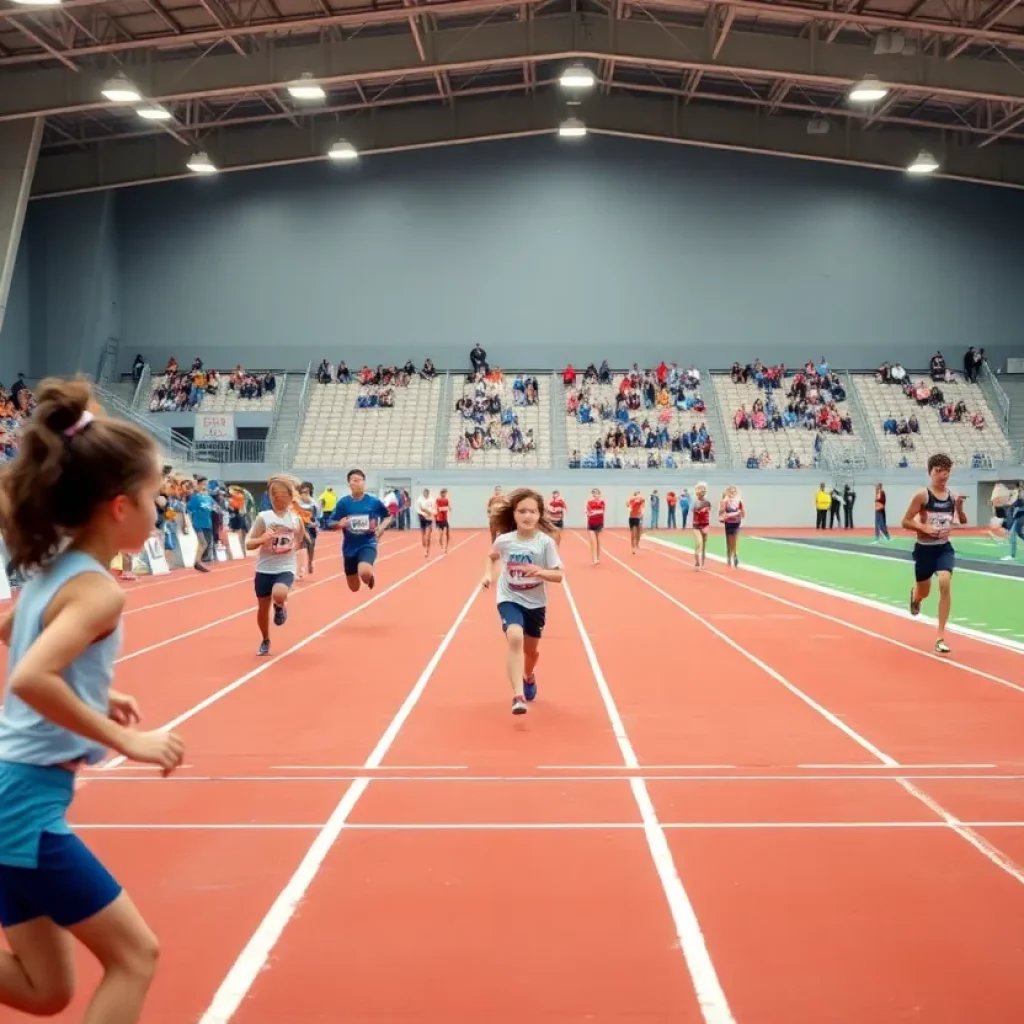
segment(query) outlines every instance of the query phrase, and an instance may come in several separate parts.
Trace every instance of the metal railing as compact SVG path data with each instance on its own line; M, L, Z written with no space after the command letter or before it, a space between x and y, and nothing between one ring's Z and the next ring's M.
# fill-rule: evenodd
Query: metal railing
M192 443L186 438L171 429L154 424L152 420L136 411L127 403L101 385L95 384L94 389L98 399L105 408L120 417L138 425L153 437L167 452L174 459L189 461L192 456Z
M435 469L443 469L447 463L449 440L449 434L452 406L452 387L451 372L444 372L440 385L437 403L437 418L434 435L434 450L429 464Z
M132 410L148 409L149 399L152 390L151 385L152 374L150 364L146 363L143 368L140 378L136 386L131 403Z
M981 380L988 385L990 391L995 400L1001 418L1004 431L1009 435L1011 408L1011 401L999 381L996 375L991 369L986 359L981 361Z
M557 371L550 373L550 381L548 385L550 456L551 467L568 467L571 454L568 448L566 421L565 389L562 373Z
M198 464L265 463L271 455L271 445L267 439L247 439L228 441L194 441L191 448L191 462ZM288 447L286 442L284 449Z
M851 371L845 369L841 374L845 380L848 404L852 406L856 414L855 431L865 449L865 456L872 458L867 468L873 465L882 466L886 464L886 451L860 393Z
M730 436L719 403L711 371L706 367L700 367L700 391L705 403L705 415L704 420L712 439L716 465L721 468L743 468L745 463L740 454L731 443Z
M312 383L314 376L312 369L312 362L310 362L304 377L299 399L297 419L292 432L290 444L290 458L288 464L290 468L294 463L298 450L306 416L312 395Z

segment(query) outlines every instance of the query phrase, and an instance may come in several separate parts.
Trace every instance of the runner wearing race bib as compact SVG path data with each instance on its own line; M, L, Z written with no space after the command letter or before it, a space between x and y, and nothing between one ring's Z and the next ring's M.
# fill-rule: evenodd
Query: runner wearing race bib
M967 517L963 508L964 496L949 492L948 482L952 466L952 459L943 453L930 456L927 464L930 485L915 494L903 518L902 526L916 534L913 556L915 571L915 584L910 593L910 613L915 616L920 614L922 601L930 594L932 577L937 576L940 593L938 607L938 635L933 649L939 654L947 654L950 650L944 635L951 608L951 580L955 565L955 550L950 540L952 530L967 523Z
M450 536L450 527L449 518L451 506L447 488L442 488L435 503L435 523L438 534L438 542L443 554L447 554Z
M338 501L330 522L339 524L343 532L342 552L344 573L350 590L357 593L363 583L371 590L376 585L373 568L377 556L379 536L388 528L394 518L381 500L365 492L365 475L360 469L353 469L348 472L347 479L351 493Z
M276 476L268 480L267 493L272 507L258 514L246 539L246 549L257 551L254 586L257 599L257 622L262 638L258 653L262 657L270 654L269 620L271 603L274 608L274 625L282 626L287 618L286 603L297 572L297 551L304 544L306 534L302 519L291 507L294 499L293 481L288 477Z
M488 554L481 586L491 588L495 564L501 569L497 579L497 609L506 637L508 652L506 667L513 694L512 714L519 715L526 713L527 702L536 699L537 687L534 671L539 657L539 643L546 623L547 583L562 583L563 572L554 535L555 529L545 514L543 497L532 489L522 488L492 504L491 527L498 533Z

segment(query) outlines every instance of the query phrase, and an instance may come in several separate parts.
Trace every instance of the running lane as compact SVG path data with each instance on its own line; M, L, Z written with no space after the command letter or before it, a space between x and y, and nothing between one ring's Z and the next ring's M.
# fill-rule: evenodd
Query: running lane
M534 775L536 766L555 762L622 763L563 591L554 585L538 675L539 697L523 718L511 716L511 692L504 677L505 648L492 592L480 592L383 763L395 773L373 781L350 818L354 828L330 851L301 913L278 943L272 969L260 975L237 1017L238 1024L322 1018L328 1008L335 1019L514 1024L537 1020L668 1020L697 1023L701 1018L643 830L614 828L640 819L627 782L508 779L510 775ZM472 567L458 583L437 595L451 621L481 575L486 543L475 544ZM407 765L449 764L447 782L408 777ZM583 572L580 555L568 550L569 576ZM478 780L481 772L503 779Z
M653 780L649 786L659 818L678 826L667 830L675 862L688 890L721 981L738 1021L768 1024L813 1024L825 1020L842 1024L896 1024L912 1018L943 1023L982 1018L1008 1024L1019 1016L1024 984L1016 935L1024 918L1024 887L938 820L936 814L891 779L818 778L828 773L816 770L796 779ZM631 608L629 616L660 623L663 635L675 637L697 624L709 639L691 662L714 678L722 678L722 652L734 648L630 572L642 573L728 637L756 635L764 661L798 686L811 688L817 678L825 714L841 712L820 688L820 669L806 617L757 625L772 609L762 597L728 587L708 574L644 553L632 559L627 551L609 564L606 587ZM743 681L752 696L764 682L800 717L807 705L768 672L748 661ZM662 717L677 719L690 715L689 672L684 662L673 705L662 707ZM606 663L609 684L616 695L631 689L628 666L611 673ZM820 714L810 736L825 729L844 739L839 727L852 717L844 713L830 721ZM799 674L778 652L807 652ZM805 744L796 742L789 763L806 763ZM867 750L852 758L832 756L831 761L871 763ZM641 586L648 597L633 597L626 580ZM742 744L748 734L733 729L733 742ZM765 717L764 729L773 729L776 719Z
M263 671L180 726L193 768L164 780L149 770L93 772L77 795L71 820L127 888L162 941L163 957L144 1020L169 1024L198 1020L232 965L300 863L314 838L351 785L344 777L316 781L264 780L271 764L297 763L311 756L363 760L401 704L448 624L434 597L448 591L478 562L468 543L389 594L384 592L391 581L382 564L374 603L279 662L253 657L253 623L247 620L217 634L217 644L233 657L233 668L209 683L218 686L264 665ZM291 631L290 643L302 639L343 613L352 596L345 590L336 595L344 601L323 601L302 611L297 601L287 624L275 636ZM98 974L89 957L79 954L80 996L59 1021L79 1021ZM244 771L259 772L255 779L238 778ZM265 1023L274 1024L288 1017L277 1015Z
M743 571L717 566L697 575L684 555L677 556L654 545L645 545L639 562L629 557L627 544L618 542L611 551L619 558L768 665L901 763L1024 764L1024 656L964 638L954 640L959 654L948 661L920 650L922 640L930 634L917 624L847 602L792 588L784 596L777 582ZM964 670L958 662L996 674L1019 689ZM675 619L708 631L677 607ZM845 619L877 635L856 632L842 624ZM803 605L833 617L835 622L798 607ZM905 648L886 641L886 636L903 641ZM794 604L779 603L773 593ZM800 763L824 761L809 757Z

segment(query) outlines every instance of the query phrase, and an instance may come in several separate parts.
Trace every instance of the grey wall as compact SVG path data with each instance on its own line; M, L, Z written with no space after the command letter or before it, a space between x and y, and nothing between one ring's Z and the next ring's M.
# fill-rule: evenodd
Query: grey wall
M20 372L30 375L30 269L27 243L23 232L7 302L7 306L0 332L0 382L10 387Z
M955 361L968 343L984 344L994 366L1012 352L1023 354L1016 296L1024 265L1024 197L1009 191L691 148L591 137L574 147L551 138L367 158L354 166L305 165L32 203L30 217L33 354L52 372L94 366L105 336L120 334L123 369L139 350L155 364L202 354L209 364L297 368L324 356L356 363L432 358L441 366L465 366L468 349L479 339L493 361L506 366L541 366L598 359L651 363L664 356L719 365L756 356L793 363L824 352L834 365L873 366L888 356L921 366L937 346Z

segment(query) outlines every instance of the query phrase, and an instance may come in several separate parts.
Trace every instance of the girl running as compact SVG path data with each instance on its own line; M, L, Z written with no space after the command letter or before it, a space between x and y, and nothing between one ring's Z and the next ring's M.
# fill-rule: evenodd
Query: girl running
M271 603L274 607L274 624L281 627L287 619L286 603L298 569L298 551L305 541L305 531L302 520L292 507L294 494L292 479L277 475L268 481L267 492L271 505L270 510L258 514L246 540L246 549L257 551L254 586L257 599L257 623L263 638L257 654L266 657L270 652L269 619Z
M928 461L929 486L918 491L913 497L903 518L902 526L917 535L913 553L915 584L910 593L909 611L914 617L920 614L922 601L930 595L932 576L938 577L940 594L938 605L938 633L934 647L936 654L947 654L951 650L943 638L951 609L951 580L955 565L955 550L950 540L951 530L968 522L963 506L965 495L953 495L947 487L953 460L946 454L933 454Z
M304 481L298 489L298 496L293 503L292 507L301 520L304 528L304 534L298 554L298 579L302 580L307 571L311 577L314 572L314 559L317 534L318 505L313 497L313 484Z
M48 379L40 385L36 409L23 428L19 453L3 473L0 522L13 567L28 574L17 604L0 622L0 638L10 649L0 717L0 920L10 952L0 950L0 1004L33 1016L58 1015L70 1002L76 990L74 940L81 942L97 959L104 973L82 1018L85 1024L137 1024L156 969L159 943L128 895L66 822L79 767L98 764L111 749L134 761L158 765L166 776L181 764L185 747L174 733L135 731L141 713L133 697L112 690L113 665L121 642L124 593L107 568L119 552L140 550L151 534L162 475L157 451L149 435L131 423L93 413L88 383Z
M627 501L629 530L630 536L631 550L634 555L638 552L642 534L643 512L646 503L640 491L636 490Z
M587 521L587 528L593 563L599 565L601 553L601 533L604 527L606 504L601 494L600 489L595 487L591 492L591 498L587 501L585 509Z
M497 592L497 607L507 641L507 671L513 694L512 714L521 715L527 711L526 701L535 700L537 688L534 672L539 656L539 644L546 621L546 583L562 583L563 573L557 547L553 539L554 528L545 514L542 495L530 489L522 488L514 491L499 505L495 505L491 522L498 534L488 555L481 584L485 589L491 587L494 564L500 563Z
M431 498L429 489L425 488L420 496L416 501L416 505L421 535L421 540L424 551L424 557L429 558L436 513L436 502Z
M727 564L738 568L737 546L741 523L745 516L745 509L737 489L734 485L728 485L723 493L719 508L719 521L724 524L724 528L727 550Z
M449 524L450 502L447 488L442 488L435 503L435 522L438 533L438 544L443 556L447 554L449 545L450 535Z
M567 506L559 491L555 490L552 495L547 507L548 517L552 524L555 530L554 538L557 545L560 547L561 534L564 527L564 518L567 510Z
M707 498L707 484L700 481L695 488L695 498L692 506L693 520L695 568L703 569L706 562L706 547L710 524L710 517L711 505Z

